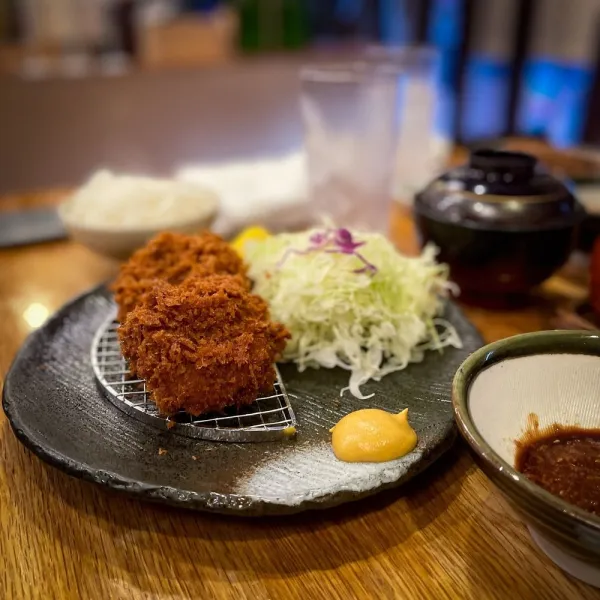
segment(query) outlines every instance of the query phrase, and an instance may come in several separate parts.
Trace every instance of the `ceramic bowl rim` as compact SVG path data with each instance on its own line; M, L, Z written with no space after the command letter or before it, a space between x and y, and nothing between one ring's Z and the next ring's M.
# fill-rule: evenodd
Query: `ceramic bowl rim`
M68 195L57 207L57 211L66 229L86 234L120 236L143 235L168 231L175 231L179 229L202 223L210 224L216 217L221 207L221 200L218 194L210 188L202 185L196 185L199 194L202 194L203 202L198 204L195 216L169 222L165 225L155 225L151 226L137 225L122 227L82 224L71 218L67 212L67 208L72 200L74 193Z
M482 371L505 360L541 354L580 354L600 357L600 334L590 331L557 330L522 334L513 336L484 346L469 356L462 364L455 375L452 386L452 399L454 414L461 435L480 459L494 470L496 475L509 487L515 487L533 498L556 514L557 512L581 525L595 530L600 533L600 518L559 498L529 480L495 452L479 432L470 415L468 396L471 384Z

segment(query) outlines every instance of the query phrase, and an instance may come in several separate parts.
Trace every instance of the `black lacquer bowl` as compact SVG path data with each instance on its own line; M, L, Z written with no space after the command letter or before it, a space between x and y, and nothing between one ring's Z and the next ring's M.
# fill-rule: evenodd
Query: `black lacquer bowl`
M361 401L347 395L339 399L339 390L347 385L348 373L340 370L310 370L301 374L291 365L281 365L281 373L298 421L298 437L284 441L240 444L203 441L177 435L177 429L163 431L129 416L110 403L98 387L91 365L90 349L95 332L114 308L110 295L103 286L81 296L62 308L46 325L32 334L20 350L7 376L3 396L3 408L19 440L42 459L72 475L145 499L210 511L248 515L282 514L338 505L405 482L431 464L449 448L455 436L451 399L451 381L463 359L482 344L479 334L454 304L448 303L445 317L454 324L465 345L461 350L447 348L443 353L429 352L421 363L410 365L405 371L387 376L380 383L364 386L365 393L376 392L373 398ZM329 429L346 413L368 406L394 411L409 407L409 419L419 437L417 449L402 459L382 464L349 464L336 460L331 449Z
M414 209L416 222L423 243L432 242L440 248L440 260L450 265L452 279L461 287L461 299L489 305L506 303L523 297L535 286L547 279L564 264L573 248L576 228L585 216L585 211L563 183L541 169L533 156L521 153L492 150L478 150L472 153L468 164L452 170L436 179L415 197Z

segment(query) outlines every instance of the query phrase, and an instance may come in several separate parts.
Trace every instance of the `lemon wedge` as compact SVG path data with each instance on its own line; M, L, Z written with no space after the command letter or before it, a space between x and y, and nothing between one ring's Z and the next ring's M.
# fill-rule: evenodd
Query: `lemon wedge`
M259 242L267 239L272 236L269 231L262 227L258 226L252 226L243 230L231 243L232 246L240 256L244 257L246 244L250 242Z

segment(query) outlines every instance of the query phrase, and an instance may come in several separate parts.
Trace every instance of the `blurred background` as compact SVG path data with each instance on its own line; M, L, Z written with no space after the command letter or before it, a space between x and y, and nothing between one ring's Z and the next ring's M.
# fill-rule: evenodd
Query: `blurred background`
M435 127L439 143L470 145L518 136L556 149L593 148L600 139L600 75L600 0L231 0L0 0L0 193L78 184L98 166L168 175L185 165L289 152L302 144L303 130L298 104L300 67L303 63L352 56L374 45L386 48L410 45L432 46L440 51L435 70ZM411 122L410 109L404 121Z

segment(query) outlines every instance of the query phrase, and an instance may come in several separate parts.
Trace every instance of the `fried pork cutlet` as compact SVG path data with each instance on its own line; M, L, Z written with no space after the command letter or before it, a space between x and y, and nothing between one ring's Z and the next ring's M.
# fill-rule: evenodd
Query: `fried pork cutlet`
M260 393L271 391L276 378L274 363L280 356L290 335L283 325L270 321L267 305L263 299L249 292L239 278L226 275L213 275L204 277L192 276L179 285L171 285L164 282L157 283L128 314L118 331L122 352L137 376L143 378L162 414L172 414L181 409L193 415L220 410L230 405L240 406L252 403Z
M167 232L159 234L144 247L135 252L128 261L121 266L119 274L111 287L119 307L118 318L122 323L128 314L148 291L160 280L173 284L179 284L192 275L204 276L214 274L238 275L244 284L249 286L249 281L246 276L246 267L237 253L222 238L208 231L194 236Z

